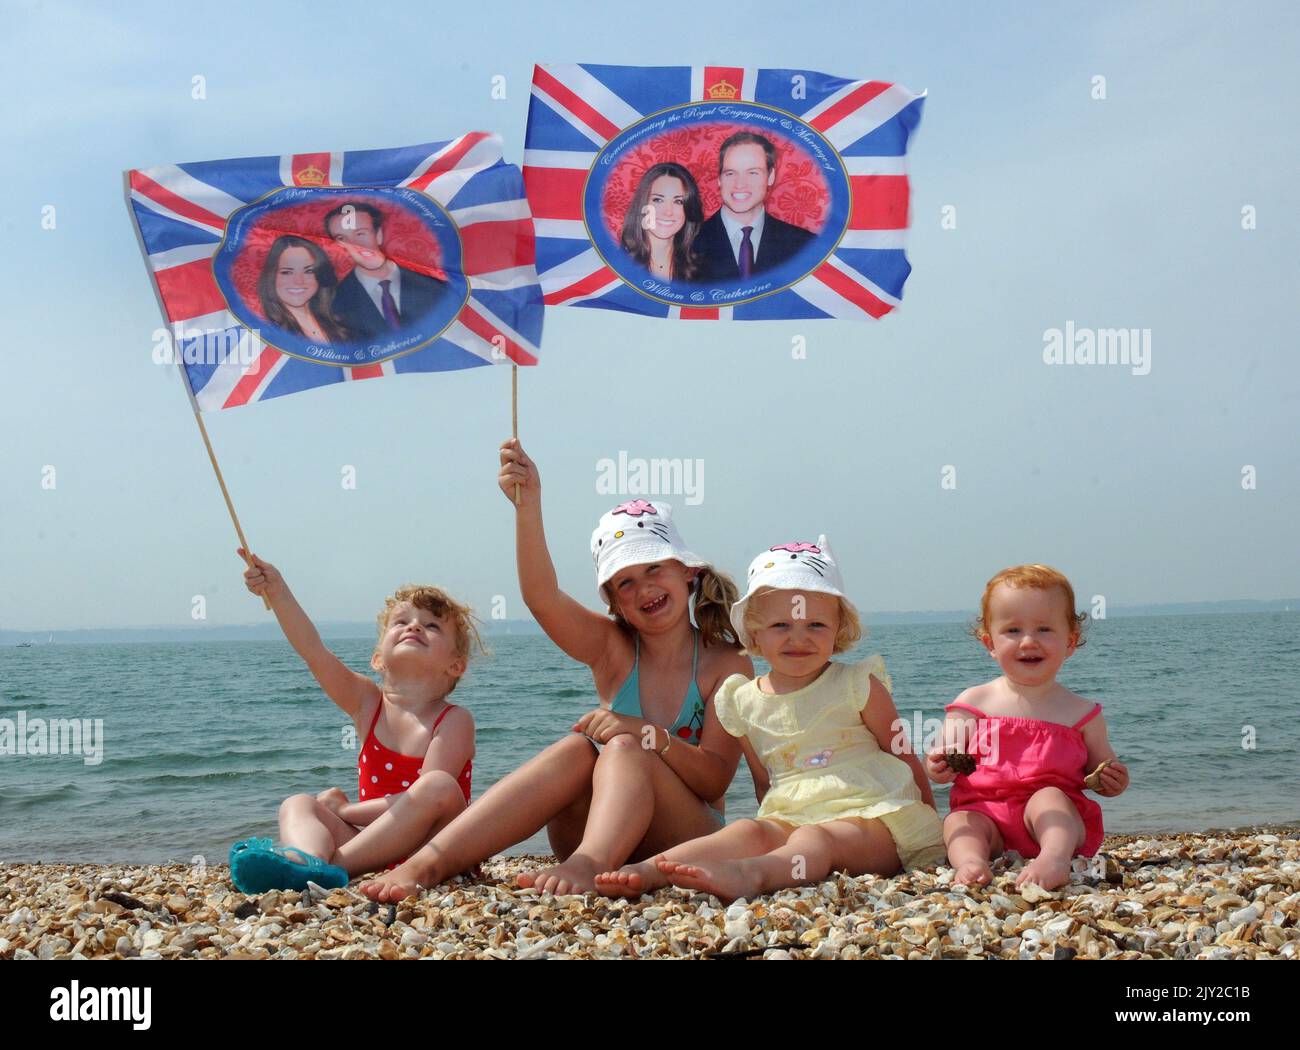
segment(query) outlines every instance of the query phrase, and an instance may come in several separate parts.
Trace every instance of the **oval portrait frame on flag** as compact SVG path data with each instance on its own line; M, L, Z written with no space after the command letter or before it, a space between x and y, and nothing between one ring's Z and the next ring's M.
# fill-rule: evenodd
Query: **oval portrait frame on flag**
M752 302L787 289L821 266L839 246L853 213L851 178L837 150L820 132L789 111L762 102L696 101L663 108L622 129L599 150L587 174L582 193L582 218L593 247L605 265L629 287L649 299L673 307L722 307ZM748 158L764 161L771 186L760 179L765 214L757 249L730 241L722 219L728 200L719 176L720 152L738 131L763 138L768 146L743 137L738 145L751 145ZM634 214L638 210L645 230L658 219L664 229L672 229L673 267L682 263L696 271L689 279L652 272L647 256L652 234L634 228ZM657 213L647 199L666 199L654 186L676 190L674 207ZM772 204L794 211L789 222L773 214ZM740 277L740 258L747 254L750 277ZM639 243L639 260L626 245ZM797 180L796 192L778 193ZM719 202L712 211L704 204L710 199ZM744 238L737 221L735 238ZM680 242L690 234L690 249ZM753 199L751 176L748 199Z
M297 359L343 368L380 364L417 351L436 341L456 319L469 298L470 286L463 273L463 245L459 228L445 209L428 194L406 187L299 186L276 188L231 213L212 262L213 277L230 313L269 346ZM359 276L370 259L378 259L389 281L362 280ZM303 318L319 329L324 338L312 338L298 321ZM399 267L395 285L387 261Z

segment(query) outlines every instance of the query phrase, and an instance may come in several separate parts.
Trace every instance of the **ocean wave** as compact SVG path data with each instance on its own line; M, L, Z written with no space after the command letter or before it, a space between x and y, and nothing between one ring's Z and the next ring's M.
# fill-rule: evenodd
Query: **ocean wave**
M120 784L136 787L170 785L183 786L195 786L207 783L234 782L255 778L308 777L319 777L338 776L341 771L329 766L317 766L303 769L283 768L271 770L260 768L214 771L187 774L165 773L121 779Z
M301 757L302 748L276 748L268 749L246 748L234 748L200 752L181 751L171 752L167 751L111 758L114 773L149 767L165 770L175 766L196 765L214 765L230 760L246 760L250 759L269 760L284 757Z
M28 795L17 795L6 791L5 806L6 810L23 810L35 808L53 803L78 799L86 794L85 790L74 782L64 782L45 791L38 790Z

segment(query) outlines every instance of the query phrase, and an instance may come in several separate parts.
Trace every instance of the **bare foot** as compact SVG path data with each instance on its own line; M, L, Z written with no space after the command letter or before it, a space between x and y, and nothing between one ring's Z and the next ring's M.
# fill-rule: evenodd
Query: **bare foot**
M726 861L722 860L711 862L709 868L659 859L657 866L673 885L708 892L727 903L740 897L750 898L760 893L760 883L756 875L747 870L744 861Z
M627 865L616 871L599 873L595 877L595 890L606 897L638 897L643 894L649 894L668 884L668 878L657 868L656 863L661 857L656 857L640 863Z
M380 902L397 902L412 896L418 896L422 889L435 884L436 880L434 874L421 865L409 860L391 871L385 873L374 879L360 883L357 888L360 893Z
M573 854L562 863L534 872L523 872L516 877L517 885L526 888L536 888L542 893L550 893L557 896L590 892L595 889L595 877L605 871L604 867L579 854Z
M1016 878L1015 885L1017 889L1027 883L1034 883L1048 890L1055 889L1067 883L1070 875L1070 863L1068 859L1040 854L1026 865Z
M955 869L954 885L983 885L991 882L991 869L987 861L978 858L964 862Z

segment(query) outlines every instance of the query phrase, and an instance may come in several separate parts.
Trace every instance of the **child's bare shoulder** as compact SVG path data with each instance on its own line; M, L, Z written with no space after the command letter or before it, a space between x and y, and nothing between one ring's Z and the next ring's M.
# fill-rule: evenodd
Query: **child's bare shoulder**
M741 675L748 679L754 678L754 669L751 659L739 647L726 645L704 647L701 652L699 680L710 687L706 695L711 695L725 680L734 675Z
M1062 686L1059 696L1059 701L1062 710L1072 723L1087 715L1097 704L1093 701L1083 697Z
M473 731L475 724L473 715L466 707L448 701L448 710L441 723L441 728L452 727L467 727Z
M989 714L986 707L995 699L996 695L994 688L996 680L967 688L952 701L953 704L961 704ZM969 712L958 709L954 711L948 711L949 717L973 717Z

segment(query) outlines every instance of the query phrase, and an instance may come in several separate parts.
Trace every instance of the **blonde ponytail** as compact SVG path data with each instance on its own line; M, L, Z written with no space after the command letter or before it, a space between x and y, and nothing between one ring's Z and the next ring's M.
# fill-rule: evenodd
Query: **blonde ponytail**
M704 646L715 644L739 647L739 640L730 621L730 609L740 595L731 578L707 565L700 570L691 586L693 619L701 634ZM622 627L629 631L633 630L617 609L608 585L600 587L600 594L606 605L608 614Z
M709 566L700 569L694 584L693 614L705 646L716 644L739 646L739 641L730 619L730 607L738 600L739 592L730 578Z

